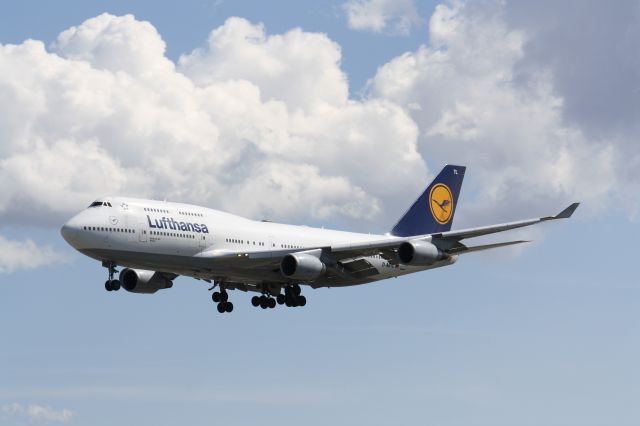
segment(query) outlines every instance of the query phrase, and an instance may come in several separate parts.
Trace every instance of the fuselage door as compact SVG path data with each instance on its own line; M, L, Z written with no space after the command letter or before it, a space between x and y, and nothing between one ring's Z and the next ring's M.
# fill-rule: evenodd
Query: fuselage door
M146 242L147 240L147 231L144 223L138 223L137 228L138 238L139 242Z

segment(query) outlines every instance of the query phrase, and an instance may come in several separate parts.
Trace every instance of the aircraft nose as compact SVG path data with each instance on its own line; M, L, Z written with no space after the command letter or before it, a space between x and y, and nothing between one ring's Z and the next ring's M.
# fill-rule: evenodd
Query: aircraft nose
M77 239L78 229L73 223L73 219L63 225L60 231L62 236L69 244L73 246Z

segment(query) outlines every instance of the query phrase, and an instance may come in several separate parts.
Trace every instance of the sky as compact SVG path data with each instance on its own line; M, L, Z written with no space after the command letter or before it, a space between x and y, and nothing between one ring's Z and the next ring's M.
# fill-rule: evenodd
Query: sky
M227 424L372 424L623 426L640 424L640 318L640 286L634 266L640 204L640 7L637 2L569 2L360 0L255 2L199 1L173 3L113 1L9 2L0 6L0 356L0 425ZM527 246L466 255L453 266L365 286L305 291L307 307L264 311L251 307L248 295L231 293L236 310L230 315L218 314L203 283L180 277L172 289L149 295L104 292L105 269L67 246L59 234L60 225L96 198L111 194L190 202L255 218L368 232L386 232L445 163L468 166L454 229L554 214L575 200L582 203L573 218L497 237L533 239Z

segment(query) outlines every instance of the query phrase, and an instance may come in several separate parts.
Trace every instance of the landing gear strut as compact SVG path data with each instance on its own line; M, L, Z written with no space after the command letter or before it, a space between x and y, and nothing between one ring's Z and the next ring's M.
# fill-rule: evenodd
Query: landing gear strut
M116 266L115 262L109 261L103 261L102 266L108 268L108 279L105 283L105 289L108 291L116 291L120 289L121 285L119 280L114 278L115 273L117 273Z
M216 291L212 293L212 298L213 302L217 303L217 309L219 313L225 313L225 312L229 313L233 311L233 303L228 301L228 294L225 289L221 287L221 292Z

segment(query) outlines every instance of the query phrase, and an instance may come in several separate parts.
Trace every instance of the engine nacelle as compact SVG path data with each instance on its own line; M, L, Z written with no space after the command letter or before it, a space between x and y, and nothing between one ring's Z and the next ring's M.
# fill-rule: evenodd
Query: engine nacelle
M398 249L398 257L401 263L408 265L423 266L428 266L439 260L446 258L446 255L433 244L425 241L410 241L401 243Z
M123 288L130 292L137 293L153 294L154 293L161 289L171 288L173 284L172 281L166 278L160 273L153 271L125 268L120 272L119 279Z
M313 281L326 272L326 265L318 258L309 254L303 253L295 253L291 254L285 255L281 262L280 268L281 272L285 277L298 280L307 281Z

